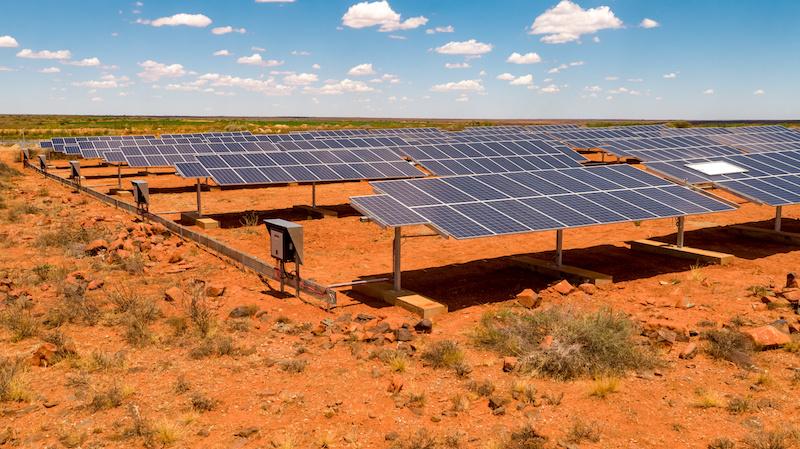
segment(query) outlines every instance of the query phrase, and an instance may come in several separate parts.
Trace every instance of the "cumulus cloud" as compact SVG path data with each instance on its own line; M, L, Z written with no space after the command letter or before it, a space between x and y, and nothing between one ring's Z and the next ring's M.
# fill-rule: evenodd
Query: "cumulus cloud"
M253 46L252 45L251 50L259 52L265 52L266 50L266 48L256 47L258 46Z
M633 82L643 82L643 79L641 78L631 78L626 81Z
M100 66L100 62L98 58L94 57L96 58L84 59L81 61L73 61L65 62L67 61L62 61L63 64L77 66L89 67L96 66Z
M262 93L268 96L283 96L288 95L296 88L292 86L279 85L272 76L265 80L246 78L233 77L229 75L213 74L205 74L198 78L201 80L208 80L211 86L218 87L235 87L250 91ZM225 95L230 95L223 92L218 92L218 94Z
M596 92L602 91L602 88L599 86L595 85L596 86L588 86L584 87L583 91Z
M389 38L395 39L399 39L403 40L407 39L407 37L398 35L388 35Z
M51 67L49 68L48 68L37 70L37 72L42 73L59 73L61 72L60 68L56 67Z
M450 33L454 32L454 27L452 26L448 26L446 27L436 27L432 29L428 29L426 30L426 34L445 33Z
M428 19L423 16L409 18L405 21L401 21L401 15L392 10L388 2L384 0L372 3L365 1L352 6L348 10L342 17L342 23L346 26L357 29L380 25L379 31L384 32L389 32L397 30L415 29L427 23Z
M765 91L760 89L755 91L752 93L755 95L761 95L765 94Z
M185 70L181 64L173 64L168 66L162 63L159 63L149 60L142 63L137 63L145 70L142 72L137 74L143 81L152 83L157 81L163 77L175 78L190 75L195 75L196 72Z
M0 36L0 47L18 47L19 45L17 41L12 37L8 35L4 36Z
M166 26L175 26L184 25L194 27L206 27L212 23L211 19L204 15L200 14L192 14L180 13L169 17L164 17L153 20L150 24L155 27Z
M518 64L529 64L538 63L542 61L541 57L536 53L531 52L524 55L514 52L507 58L506 62Z
M224 49L213 53L214 56L227 55L231 55L228 50Z
M311 53L306 51L295 51L297 50L291 52L292 55L300 55L307 56L311 55Z
M450 42L440 47L436 47L435 51L442 54L461 54L476 55L486 53L491 51L494 45L490 44L482 43L476 41L475 39L471 39L463 42Z
M370 87L363 81L356 81L345 79L340 82L329 83L319 88L304 87L303 93L327 95L338 95L346 93L357 93L372 92L376 91L374 88Z
M284 77L283 80L284 84L291 85L308 85L319 80L317 74L300 73L302 74L291 74Z
M104 101L103 98L99 97L93 97L91 100L91 101L96 102L100 102Z
M714 94L714 90L713 89L709 89L705 91L702 93L705 95L712 95Z
M458 82L452 82L436 85L430 88L430 91L439 92L476 92L483 91L484 87L480 84L482 80L463 80Z
M677 74L675 73L671 73L663 75L663 78L671 79L672 78L676 78Z
M504 73L502 74L497 76L496 78L499 80L510 81L515 79L516 77L513 75L509 73Z
M445 63L445 67L449 69L455 69L470 68L471 66L467 63L458 63L454 64L450 63Z
M645 18L640 24L639 26L643 28L650 28L659 27L660 25L659 23L655 21L648 18Z
M545 34L540 40L546 43L564 43L578 40L582 34L592 34L603 29L613 29L622 27L622 21L616 17L608 6L602 6L585 10L578 5L568 0L562 0L559 4L537 17L531 27L529 34Z
M531 85L533 82L533 78L531 74L530 74L519 77L513 80L508 84L512 85Z
M347 74L349 76L361 76L372 75L377 73L373 68L371 63L365 63L356 66L350 69Z
M583 61L575 61L577 62L572 62L568 64L571 66L580 66L585 65L585 62Z
M61 50L53 52L45 50L38 52L34 52L29 49L24 49L15 55L23 58L38 59L71 59L71 52L67 50Z
M234 32L241 34L247 33L246 32L245 28L235 29L230 26L225 26L227 27L219 27L212 29L212 33L217 35L221 35L229 33Z
M16 71L16 70L9 67L1 66L0 67L0 71Z
M251 56L238 58L236 62L242 64L254 65L271 67L274 66L282 65L285 61L270 60L264 61L260 54L256 53Z
M321 66L318 64L313 64L312 67L312 69L317 70L321 69Z
M560 92L560 90L559 86L552 84L539 90L542 93L555 93Z
M605 80L610 81L619 80L619 77L614 76L604 77Z

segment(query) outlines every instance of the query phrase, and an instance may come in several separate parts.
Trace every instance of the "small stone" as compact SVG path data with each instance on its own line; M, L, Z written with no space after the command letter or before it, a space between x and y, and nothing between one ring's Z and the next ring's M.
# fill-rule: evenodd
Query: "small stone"
M681 309L687 309L691 308L695 306L695 304L690 302L684 298L683 298L681 299L680 299L676 302L675 307Z
M458 416L457 412L451 410L447 410L442 412L442 416L449 417L456 417Z
M799 275L795 272L791 272L787 275L786 284L786 288L800 288L800 275Z
M377 415L375 413L371 412L369 412L368 415L369 418L372 419L376 419L377 417Z
M197 432L197 435L205 438L206 437L210 436L210 430L206 429L202 429Z
M503 360L503 371L506 372L510 372L515 371L518 365L518 358L514 357L504 357Z
M384 322L379 323L378 325L373 328L369 329L366 329L376 334L384 334L390 331L392 329L391 328L390 324L384 321Z
M234 308L229 314L229 318L242 318L251 316L255 315L254 310L257 314L258 306L253 306L241 305Z
M495 395L489 398L489 407L494 410L504 406L510 402L510 400L507 396Z
M50 365L52 362L58 349L57 346L51 343L43 343L34 353L31 358L31 363L35 366L41 366L45 367Z
M765 350L770 349L775 349L783 346L791 341L791 337L772 326L768 325L757 328L744 331L745 334L758 346Z
M413 340L414 336L409 329L403 327L395 330L394 335L396 341L405 342Z
M500 407L498 408L493 410L492 413L493 415L498 416L502 416L506 414L506 408L504 407Z
M746 428L752 430L760 430L764 428L764 424L761 420L757 415L753 415L742 420L741 425Z
M404 382L402 376L398 375L394 375L391 380L389 385L387 389L390 393L397 394L402 390Z
M571 443L561 440L557 441L557 446L562 448L569 449L579 449L579 446L573 443Z
M237 436L245 438L249 438L254 435L258 433L259 433L259 431L258 427L248 427L250 428L241 429L234 433L234 436Z
M385 440L388 441L393 441L398 439L399 437L399 433L395 431L392 431L385 434Z
M226 289L226 285L216 283L212 283L207 285L205 289L205 293L207 297L217 297L221 296L225 293Z
M589 283L583 283L578 286L578 288L588 295L594 295L597 291L597 287L595 284Z
M437 423L442 421L442 416L440 415L432 415L430 419L432 422Z
M574 288L568 281L564 280L563 280L553 286L555 290L556 291L562 295L566 296L574 290Z
M379 378L383 376L383 374L379 369L375 368L373 368L370 374L373 379Z
M731 350L728 355L727 359L733 363L738 367L749 371L756 371L759 369L757 367L750 357L745 353L741 351L737 350Z
M430 334L432 331L432 327L433 327L432 323L430 319L425 318L421 320L414 326L414 328L417 332Z
M523 306L530 309L535 308L540 306L542 301L542 296L530 289L526 289L516 295L516 300Z
M87 286L88 291L89 290L96 290L100 288L104 285L104 281L100 279L96 279L91 281L90 281Z
M107 251L109 246L107 241L102 239L98 239L93 241L88 244L85 250L87 254L95 255L102 251Z
M679 358L684 359L691 359L695 357L698 351L698 346L694 343L690 343L686 345L679 355Z
M551 347L555 338L551 335L546 335L542 340L539 345L540 350L541 349L547 349Z

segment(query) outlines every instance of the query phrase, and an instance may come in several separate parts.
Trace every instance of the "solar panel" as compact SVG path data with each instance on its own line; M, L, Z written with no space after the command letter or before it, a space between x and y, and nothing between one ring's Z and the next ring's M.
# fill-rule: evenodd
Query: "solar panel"
M393 199L394 203L418 214L426 219L426 223L444 234L460 239L557 229L658 218L667 218L694 214L735 210L733 206L701 193L679 186L627 165L609 167L585 167L533 172L525 172L372 182L375 192ZM403 223L382 210L365 208L361 211L385 225Z

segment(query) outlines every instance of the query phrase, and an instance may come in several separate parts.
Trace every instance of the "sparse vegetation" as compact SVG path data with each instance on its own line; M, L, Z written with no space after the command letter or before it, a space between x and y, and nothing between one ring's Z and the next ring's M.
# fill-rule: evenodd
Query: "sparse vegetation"
M793 432L785 430L776 429L774 430L761 430L745 436L743 442L746 448L755 449L788 449L794 446L797 442L797 437Z
M497 351L502 354L520 357L520 364L522 372L532 372L541 376L565 380L591 374L606 375L621 375L629 370L655 366L657 359L656 355L634 344L632 338L636 328L625 315L605 308L592 312L559 307L550 307L532 312L513 312L509 310L484 314L481 322L471 335L474 342L480 346ZM540 346L546 336L553 336L553 343L545 349Z
M443 339L426 345L421 355L421 358L425 364L435 368L452 367L461 362L464 357L464 352L453 340Z
M426 428L421 428L416 431L407 437L396 440L390 447L390 449L435 449L438 445L436 435Z
M210 411L214 410L219 403L219 401L209 397L203 393L198 391L193 391L190 395L190 399L192 407L196 410L200 412Z
M712 328L705 331L703 335L707 343L705 350L708 354L717 359L728 360L732 351L737 351L748 352L752 351L752 342L737 329L729 328Z
M588 423L582 419L576 419L567 432L567 441L578 444L584 441L595 442L600 442L602 431L602 425L596 421L588 422Z
M730 438L726 436L720 436L712 440L708 445L708 449L733 449L736 447L736 443Z
M593 381L589 391L589 395L592 396L598 397L602 399L617 391L619 385L619 381L617 378L609 377L601 377Z
M29 380L27 376L27 367L30 365L21 357L15 358L0 358L0 402L11 401L28 401L32 399L33 395L29 388Z
M196 327L200 334L205 338L210 336L217 326L217 311L221 306L210 301L206 295L203 283L194 283L187 296L179 305L185 314Z
M547 442L548 438L542 435L529 423L522 426L512 431L509 437L498 446L502 449L544 449Z
M466 385L467 389L472 392L479 396L490 396L497 388L495 384L489 380L478 382L474 380L470 380Z
M732 398L729 402L726 408L730 413L735 414L744 414L752 411L756 409L752 396L749 395L743 398L737 397Z
M291 373L300 373L305 372L308 365L308 359L291 359L281 363L281 370Z
M714 391L708 390L701 386L695 389L694 393L696 397L694 404L696 407L703 408L712 408L723 407L722 398L720 394Z

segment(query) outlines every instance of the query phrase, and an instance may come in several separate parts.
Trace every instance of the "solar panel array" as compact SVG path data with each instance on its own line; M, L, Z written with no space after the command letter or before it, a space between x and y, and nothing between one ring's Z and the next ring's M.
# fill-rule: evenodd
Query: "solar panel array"
M422 172L403 160L394 152L386 148L348 149L258 153L238 153L196 156L196 162L182 163L175 163L176 170L183 178L194 178L211 177L219 185L275 184L281 183L403 178L425 176Z
M655 161L672 160L741 154L741 152L703 136L686 136L682 137L669 137L647 138L618 139L604 143L598 147L610 154L620 157L629 157L638 159L642 161Z
M685 181L691 184L708 184L728 190L737 195L772 206L779 206L800 203L800 151L782 151L778 152L740 155L721 158L711 158L651 163L645 165L649 170L678 181ZM724 162L746 169L745 173L737 173L714 175L708 175L688 167L687 164L707 163L705 162Z
M731 134L719 135L712 136L712 140L731 146L748 153L755 153L786 150L795 150L800 149L800 131L796 130L791 130L778 126L782 130L774 131L774 127L756 127L760 130L752 133L739 132Z
M444 176L491 173L497 173L558 168L578 167L585 158L556 141L551 141L530 139L523 141L490 142L482 143L461 143L409 146L396 148L401 152L433 174Z
M402 138L394 136L375 137L326 139L287 141L279 141L275 143L284 150L291 151L300 150L362 148L395 147L409 144L406 140Z
M706 195L672 183L627 165L618 165L500 174L492 174L377 182L371 183L379 195L350 197L352 206L383 226L393 227L423 224L429 225L446 235L461 239L560 229L733 210L733 206L716 200Z

